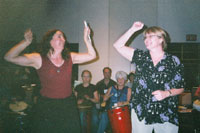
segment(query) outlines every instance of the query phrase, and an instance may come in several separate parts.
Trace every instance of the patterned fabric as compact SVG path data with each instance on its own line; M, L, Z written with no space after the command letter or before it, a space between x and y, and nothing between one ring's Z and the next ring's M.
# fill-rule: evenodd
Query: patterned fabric
M110 97L110 101L109 108L113 108L111 107L114 106L115 103L119 102L123 102L127 101L127 99L128 87L126 86L121 90L120 90L116 88L114 87L116 86L112 86L112 88L110 94L112 94L114 95Z
M178 58L165 52L164 56L159 63L155 66L153 64L149 51L144 51L136 49L134 52L134 57L133 55L132 63L136 63L136 71L132 92L132 103L138 117L140 121L144 119L146 124L160 123L169 122L178 125L178 115L177 111L178 105L178 96L169 97L161 101L157 101L155 97L152 94L153 91L158 90L168 90L174 88L184 88L183 66Z

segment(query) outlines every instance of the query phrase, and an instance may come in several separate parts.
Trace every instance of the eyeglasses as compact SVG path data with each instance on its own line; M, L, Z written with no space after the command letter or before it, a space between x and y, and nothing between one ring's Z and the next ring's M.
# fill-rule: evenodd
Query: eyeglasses
M157 35L147 35L149 36L144 36L143 40L146 40L148 38L152 39L154 37L163 38L161 36Z

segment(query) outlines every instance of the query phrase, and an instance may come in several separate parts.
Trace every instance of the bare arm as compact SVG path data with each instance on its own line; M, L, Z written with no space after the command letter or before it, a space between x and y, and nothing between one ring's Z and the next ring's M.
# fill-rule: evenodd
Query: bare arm
M131 88L128 88L127 101L128 102L130 102L131 96Z
M89 27L85 27L84 30L84 41L86 45L88 52L86 53L81 53L71 52L71 55L73 63L74 64L84 63L92 60L96 58L96 52L93 46L92 47L92 43L91 41L88 37L89 34L90 36L90 31Z
M110 94L112 87L110 87L106 93L103 98L103 101L107 101L113 94Z
M38 68L40 67L41 59L40 55L38 54L40 53L35 53L20 55L21 52L27 47L31 44L32 40L32 34L31 30L27 30L24 35L25 39L20 42L8 51L4 57L5 60L9 62L23 66L31 66L37 69Z
M181 94L184 90L184 88L174 89L173 87L172 89L164 91L160 90L155 90L157 91L152 92L152 95L154 95L156 99L160 101L166 98L171 96L175 96Z
M76 99L78 95L77 91L74 91L74 95L76 96Z
M130 61L131 61L133 56L134 50L133 48L126 46L125 45L126 43L135 32L142 29L144 25L142 22L134 22L131 28L122 35L114 44L115 45L113 45L120 54Z
M77 99L77 104L79 105L83 103L84 100L82 99ZM78 97L78 92L76 91L74 91L74 96L75 94L76 98Z

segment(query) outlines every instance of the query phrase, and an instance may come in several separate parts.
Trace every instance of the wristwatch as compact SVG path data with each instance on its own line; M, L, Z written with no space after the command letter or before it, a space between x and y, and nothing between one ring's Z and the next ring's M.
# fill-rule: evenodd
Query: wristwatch
M169 96L172 96L172 94L171 90L168 90L169 94Z

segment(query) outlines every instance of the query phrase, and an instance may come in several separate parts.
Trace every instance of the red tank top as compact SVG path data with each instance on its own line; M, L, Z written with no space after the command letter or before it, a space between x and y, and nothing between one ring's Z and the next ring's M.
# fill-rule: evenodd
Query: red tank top
M70 57L69 59L64 61L63 65L59 67L55 66L49 59L48 57L42 57L42 64L41 68L37 70L37 72L39 76L41 84L41 87L40 94L43 96L51 98L57 98L55 99L61 98L65 98L71 95L72 93L71 83L72 65L72 61Z

